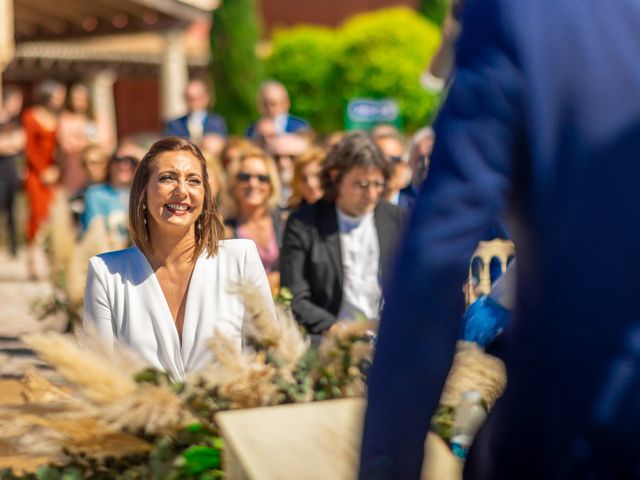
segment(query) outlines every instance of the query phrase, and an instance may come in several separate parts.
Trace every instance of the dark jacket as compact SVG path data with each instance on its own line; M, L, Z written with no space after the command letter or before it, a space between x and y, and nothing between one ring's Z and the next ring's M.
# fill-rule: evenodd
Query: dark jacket
M335 204L321 200L312 205L302 205L300 209L291 214L286 225L281 253L281 285L288 288L293 294L292 310L297 320L313 335L319 335L330 327L335 321L341 305L343 292L343 273L338 222ZM381 200L374 212L374 219L380 246L380 263L382 272L386 271L391 259L396 241L401 233L402 223L402 214L400 208Z
M465 466L465 479L509 479L638 478L640 461L640 305L638 301L638 273L640 269L640 223L637 212L640 171L640 102L630 100L640 93L640 63L638 59L640 4L637 0L474 0L467 3L452 85L435 125L436 141L429 174L421 190L386 299L373 363L368 378L368 403L362 447L362 478L417 479L420 475L425 438L451 364L464 304L461 287L469 269L469 258L491 223L508 209L515 221L510 224L517 251L517 300L512 324L506 334L507 387L475 439Z
M304 130L308 130L310 127L308 123L304 120L300 118L291 115L287 115L287 121L285 127L285 133L293 133ZM256 122L247 129L246 136L253 139L256 133L255 130Z
M212 113L208 113L204 118L203 131L203 135L212 134L217 134L226 137L227 131L226 122L222 116ZM188 115L187 115L168 121L165 126L165 134L168 136L177 136L189 139L190 135L188 128Z

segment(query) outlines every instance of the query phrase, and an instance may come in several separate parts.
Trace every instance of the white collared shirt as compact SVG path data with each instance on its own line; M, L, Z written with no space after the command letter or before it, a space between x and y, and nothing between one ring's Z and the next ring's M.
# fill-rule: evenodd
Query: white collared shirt
M275 116L273 120L274 120L275 127L276 131L278 134L282 134L286 133L287 122L288 120L288 114L286 113L284 114L280 114Z
M343 274L343 296L341 305L338 315L338 321L345 320L355 320L364 318L378 320L382 292L379 275L379 268L380 250L377 232L375 225L373 212L359 217L353 217L346 214L336 207L340 232Z
M190 113L188 117L187 126L191 140L195 142L201 141L204 135L204 126L205 120L207 113L204 111L195 111Z

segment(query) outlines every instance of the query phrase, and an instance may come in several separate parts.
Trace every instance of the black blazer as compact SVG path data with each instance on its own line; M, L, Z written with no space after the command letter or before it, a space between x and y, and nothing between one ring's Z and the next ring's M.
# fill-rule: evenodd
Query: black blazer
M312 205L304 205L290 215L286 225L280 259L281 275L281 286L289 288L293 295L292 309L296 318L307 330L308 334L319 335L335 323L341 305L343 292L343 273L338 222L335 204L321 200ZM398 207L382 200L374 210L374 219L380 247L380 266L385 271L391 260L395 245L401 231L403 215Z

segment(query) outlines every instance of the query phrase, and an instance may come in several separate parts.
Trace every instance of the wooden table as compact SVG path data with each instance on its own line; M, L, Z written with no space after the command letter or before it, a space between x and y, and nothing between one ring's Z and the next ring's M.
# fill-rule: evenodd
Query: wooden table
M363 416L365 403L360 399L345 399L303 404L297 404L222 412L215 416L225 440L224 468L229 480L327 480L350 480L356 478ZM462 476L462 467L443 441L435 435L429 434L426 444L426 458L422 478L430 480L459 480Z

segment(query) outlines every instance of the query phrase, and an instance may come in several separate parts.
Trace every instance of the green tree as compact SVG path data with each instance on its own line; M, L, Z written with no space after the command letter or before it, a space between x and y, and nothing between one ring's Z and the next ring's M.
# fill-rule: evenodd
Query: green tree
M256 117L256 92L261 80L261 65L256 55L256 45L260 37L260 27L256 12L256 0L226 0L214 12L211 38L212 48L212 71L216 100L216 111L225 117L230 133L241 134Z
M266 76L279 80L287 86L292 103L291 112L309 121L314 129L321 132L328 132L338 128L342 113L342 106L340 97L334 88L335 80L335 57L339 54L335 29L310 26L302 26L276 32L273 38L273 52L265 61Z
M450 0L420 0L419 11L428 19L437 25L442 25L450 7Z

